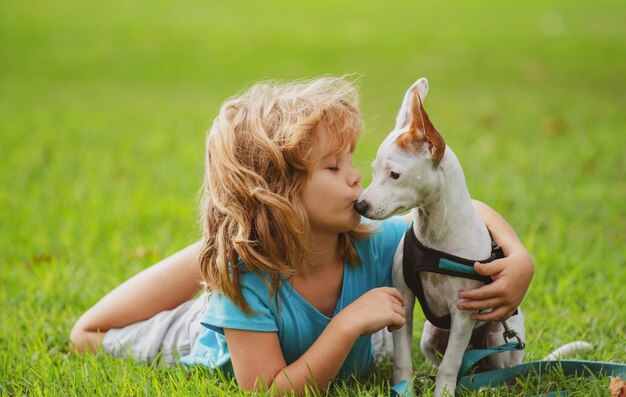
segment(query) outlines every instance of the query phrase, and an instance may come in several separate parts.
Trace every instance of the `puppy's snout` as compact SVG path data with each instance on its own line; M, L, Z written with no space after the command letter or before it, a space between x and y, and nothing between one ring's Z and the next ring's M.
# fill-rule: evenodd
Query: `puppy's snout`
M359 200L354 203L353 208L354 206L355 211L361 215L365 215L369 209L370 207L369 203L365 200Z

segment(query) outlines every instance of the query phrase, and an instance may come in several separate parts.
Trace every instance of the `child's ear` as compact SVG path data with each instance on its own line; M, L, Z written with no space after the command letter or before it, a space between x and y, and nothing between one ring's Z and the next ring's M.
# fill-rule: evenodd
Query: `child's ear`
M421 99L424 100L428 92L428 80L425 78L420 78L406 91L401 107L397 116L394 130L397 130L405 128L408 126L411 119L411 115L410 110L412 98L415 91L417 90Z
M408 132L400 136L397 141L400 146L404 148L412 147L419 148L426 143L434 161L434 165L437 166L443 157L446 145L444 140L429 119L428 115L423 107L418 90L414 90L411 102L411 118Z

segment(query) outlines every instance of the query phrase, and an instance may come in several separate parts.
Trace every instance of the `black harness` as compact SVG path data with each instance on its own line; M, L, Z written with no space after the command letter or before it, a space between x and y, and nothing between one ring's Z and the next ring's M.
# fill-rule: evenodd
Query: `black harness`
M451 318L450 314L438 317L431 311L426 300L419 272L429 272L481 281L487 284L492 282L491 277L481 275L474 270L474 265L476 261L462 258L426 247L416 238L412 224L405 234L403 252L403 273L405 282L413 292L419 301L425 316L435 326L442 329L451 329ZM492 247L491 256L485 260L477 261L482 263L487 263L504 257L502 250L495 242L489 231Z

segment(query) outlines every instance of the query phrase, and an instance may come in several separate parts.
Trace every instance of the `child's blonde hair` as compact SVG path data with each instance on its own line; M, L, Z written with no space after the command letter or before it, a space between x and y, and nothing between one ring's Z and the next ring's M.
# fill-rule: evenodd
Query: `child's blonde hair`
M309 221L303 205L301 193L315 160L312 155L317 140L316 127L322 125L331 132L332 146L338 152L349 144L353 149L362 127L357 89L345 77L323 77L312 81L287 84L263 83L255 85L241 95L226 100L214 122L207 138L205 179L203 188L202 215L204 238L200 261L202 274L208 290L222 293L248 313L250 309L240 291L240 258L246 269L268 277L263 277L274 297L282 277L290 278L306 261L310 247ZM360 262L352 240L365 237L370 231L362 224L353 231L339 235L343 260L352 265Z

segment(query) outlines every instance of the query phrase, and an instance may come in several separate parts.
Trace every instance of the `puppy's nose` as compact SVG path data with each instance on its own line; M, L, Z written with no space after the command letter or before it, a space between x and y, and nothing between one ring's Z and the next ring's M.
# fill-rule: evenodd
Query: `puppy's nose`
M353 206L356 212L360 214L361 215L365 215L369 208L369 203L365 200L360 200L355 202Z

